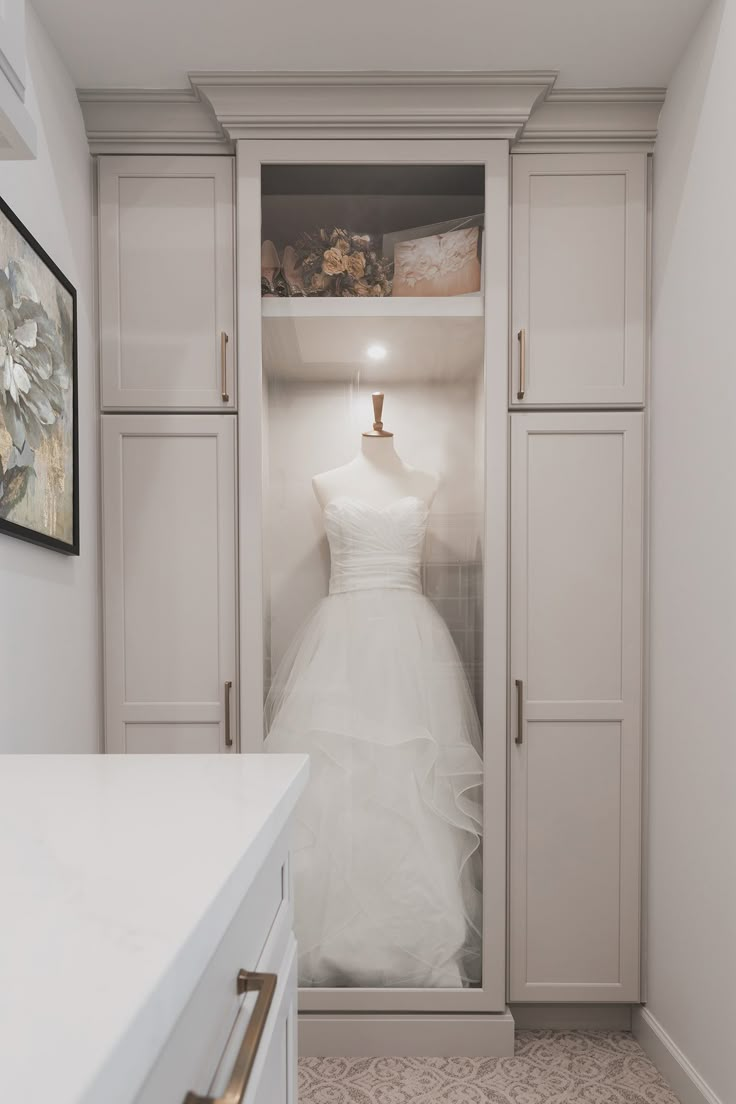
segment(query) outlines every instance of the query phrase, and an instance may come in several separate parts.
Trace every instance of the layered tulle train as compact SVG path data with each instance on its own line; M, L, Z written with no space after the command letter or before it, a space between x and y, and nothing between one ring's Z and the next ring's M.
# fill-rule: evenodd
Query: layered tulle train
M323 600L285 658L276 676L267 703L268 751L310 753L310 780L299 809L294 858L296 914L300 983L307 986L347 986L454 987L480 981L480 847L482 808L482 768L479 723L461 663L445 623L422 593L386 588L335 593Z

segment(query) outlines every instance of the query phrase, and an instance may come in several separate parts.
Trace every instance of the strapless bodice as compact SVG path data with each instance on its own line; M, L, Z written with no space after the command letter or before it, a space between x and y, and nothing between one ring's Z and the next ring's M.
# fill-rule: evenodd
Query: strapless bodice
M403 589L421 593L421 564L429 511L425 501L413 496L404 497L384 507L375 507L363 501L341 496L326 504L324 519L331 557L330 594L372 589Z

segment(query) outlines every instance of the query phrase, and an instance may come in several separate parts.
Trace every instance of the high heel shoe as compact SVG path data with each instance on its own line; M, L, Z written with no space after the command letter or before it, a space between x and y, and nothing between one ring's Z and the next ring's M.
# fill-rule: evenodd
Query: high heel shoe
M278 297L288 297L290 293L283 269L280 267L277 271L273 279L273 294Z
M260 295L265 296L278 294L273 286L281 266L274 242L264 242L260 249Z
M302 274L299 268L299 264L296 252L293 246L287 245L284 250L282 271L284 275L290 296L304 296L306 293L304 287Z

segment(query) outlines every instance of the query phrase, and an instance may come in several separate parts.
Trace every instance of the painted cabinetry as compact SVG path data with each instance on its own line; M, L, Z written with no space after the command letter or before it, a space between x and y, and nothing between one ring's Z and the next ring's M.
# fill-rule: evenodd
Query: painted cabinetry
M237 748L236 657L236 447L234 415L102 415L106 748L118 752L219 752Z
M268 540L274 516L264 472L284 476L273 448L283 411L305 407L344 374L355 400L376 385L394 389L392 419L401 428L400 390L410 358L393 354L397 333L457 332L484 371L472 391L485 441L481 456L484 633L482 677L485 757L483 973L481 986L451 990L313 989L303 992L304 1048L318 1054L344 1037L345 1053L398 1053L416 1029L430 1051L452 1030L454 1053L494 1052L490 1032L505 1029L504 1002L629 1002L638 1000L644 500L644 412L647 339L647 155L641 152L517 154L512 162L511 277L508 281L508 147L505 141L369 140L262 141L237 136L240 359L240 413L236 419L233 159L229 157L104 156L100 160L100 308L102 384L106 722L109 751L225 751L238 746L237 681L243 686L243 749L261 748L265 672L282 638L264 639L264 613L285 577L271 548L300 568L297 542ZM293 190L311 171L357 165L412 170L418 165L483 165L484 279L482 295L448 302L259 298L261 240L277 236L282 209L293 213ZM270 1101L290 1101L293 1087L283 1079L283 1050L293 1046L294 999L273 1020L280 1025L262 1051ZM296 473L312 506L308 476L335 463L319 434L320 455ZM505 991L505 826L509 825L509 989ZM375 339L392 352L378 374L364 356ZM424 395L407 416L401 441L412 440ZM342 403L332 425L353 434ZM467 1034L472 1017L483 1040ZM505 798L507 750L510 809Z
M233 410L236 405L234 318L234 238L233 163L230 157L107 156L99 160L99 301L102 408Z
M105 677L105 738L107 751L150 752L227 752L238 746L236 528L237 524L236 461L235 297L233 159L227 156L125 156L99 158L99 299L102 424Z
M647 272L647 155L643 153L522 154L513 158L512 263L512 348L511 401L512 407L642 405L645 395Z
M223 1104L228 1101L239 1101L243 1104L297 1104L296 1004L297 996L296 944L293 932L293 900L289 866L290 831L285 832L271 845L250 889L204 969L197 986L180 1013L176 1024L133 1104ZM240 981L244 972L253 971L248 980Z
M512 686L510 761L510 1000L525 1002L606 1002L639 1000L639 926L642 663L643 485L642 413L527 413L512 417L511 462L511 672Z

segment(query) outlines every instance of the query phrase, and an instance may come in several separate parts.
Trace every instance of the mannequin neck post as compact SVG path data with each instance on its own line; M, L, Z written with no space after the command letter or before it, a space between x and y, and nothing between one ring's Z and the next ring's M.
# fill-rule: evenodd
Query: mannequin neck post
M361 458L371 464L383 468L389 467L395 469L404 467L395 450L393 437L363 436L361 440Z

